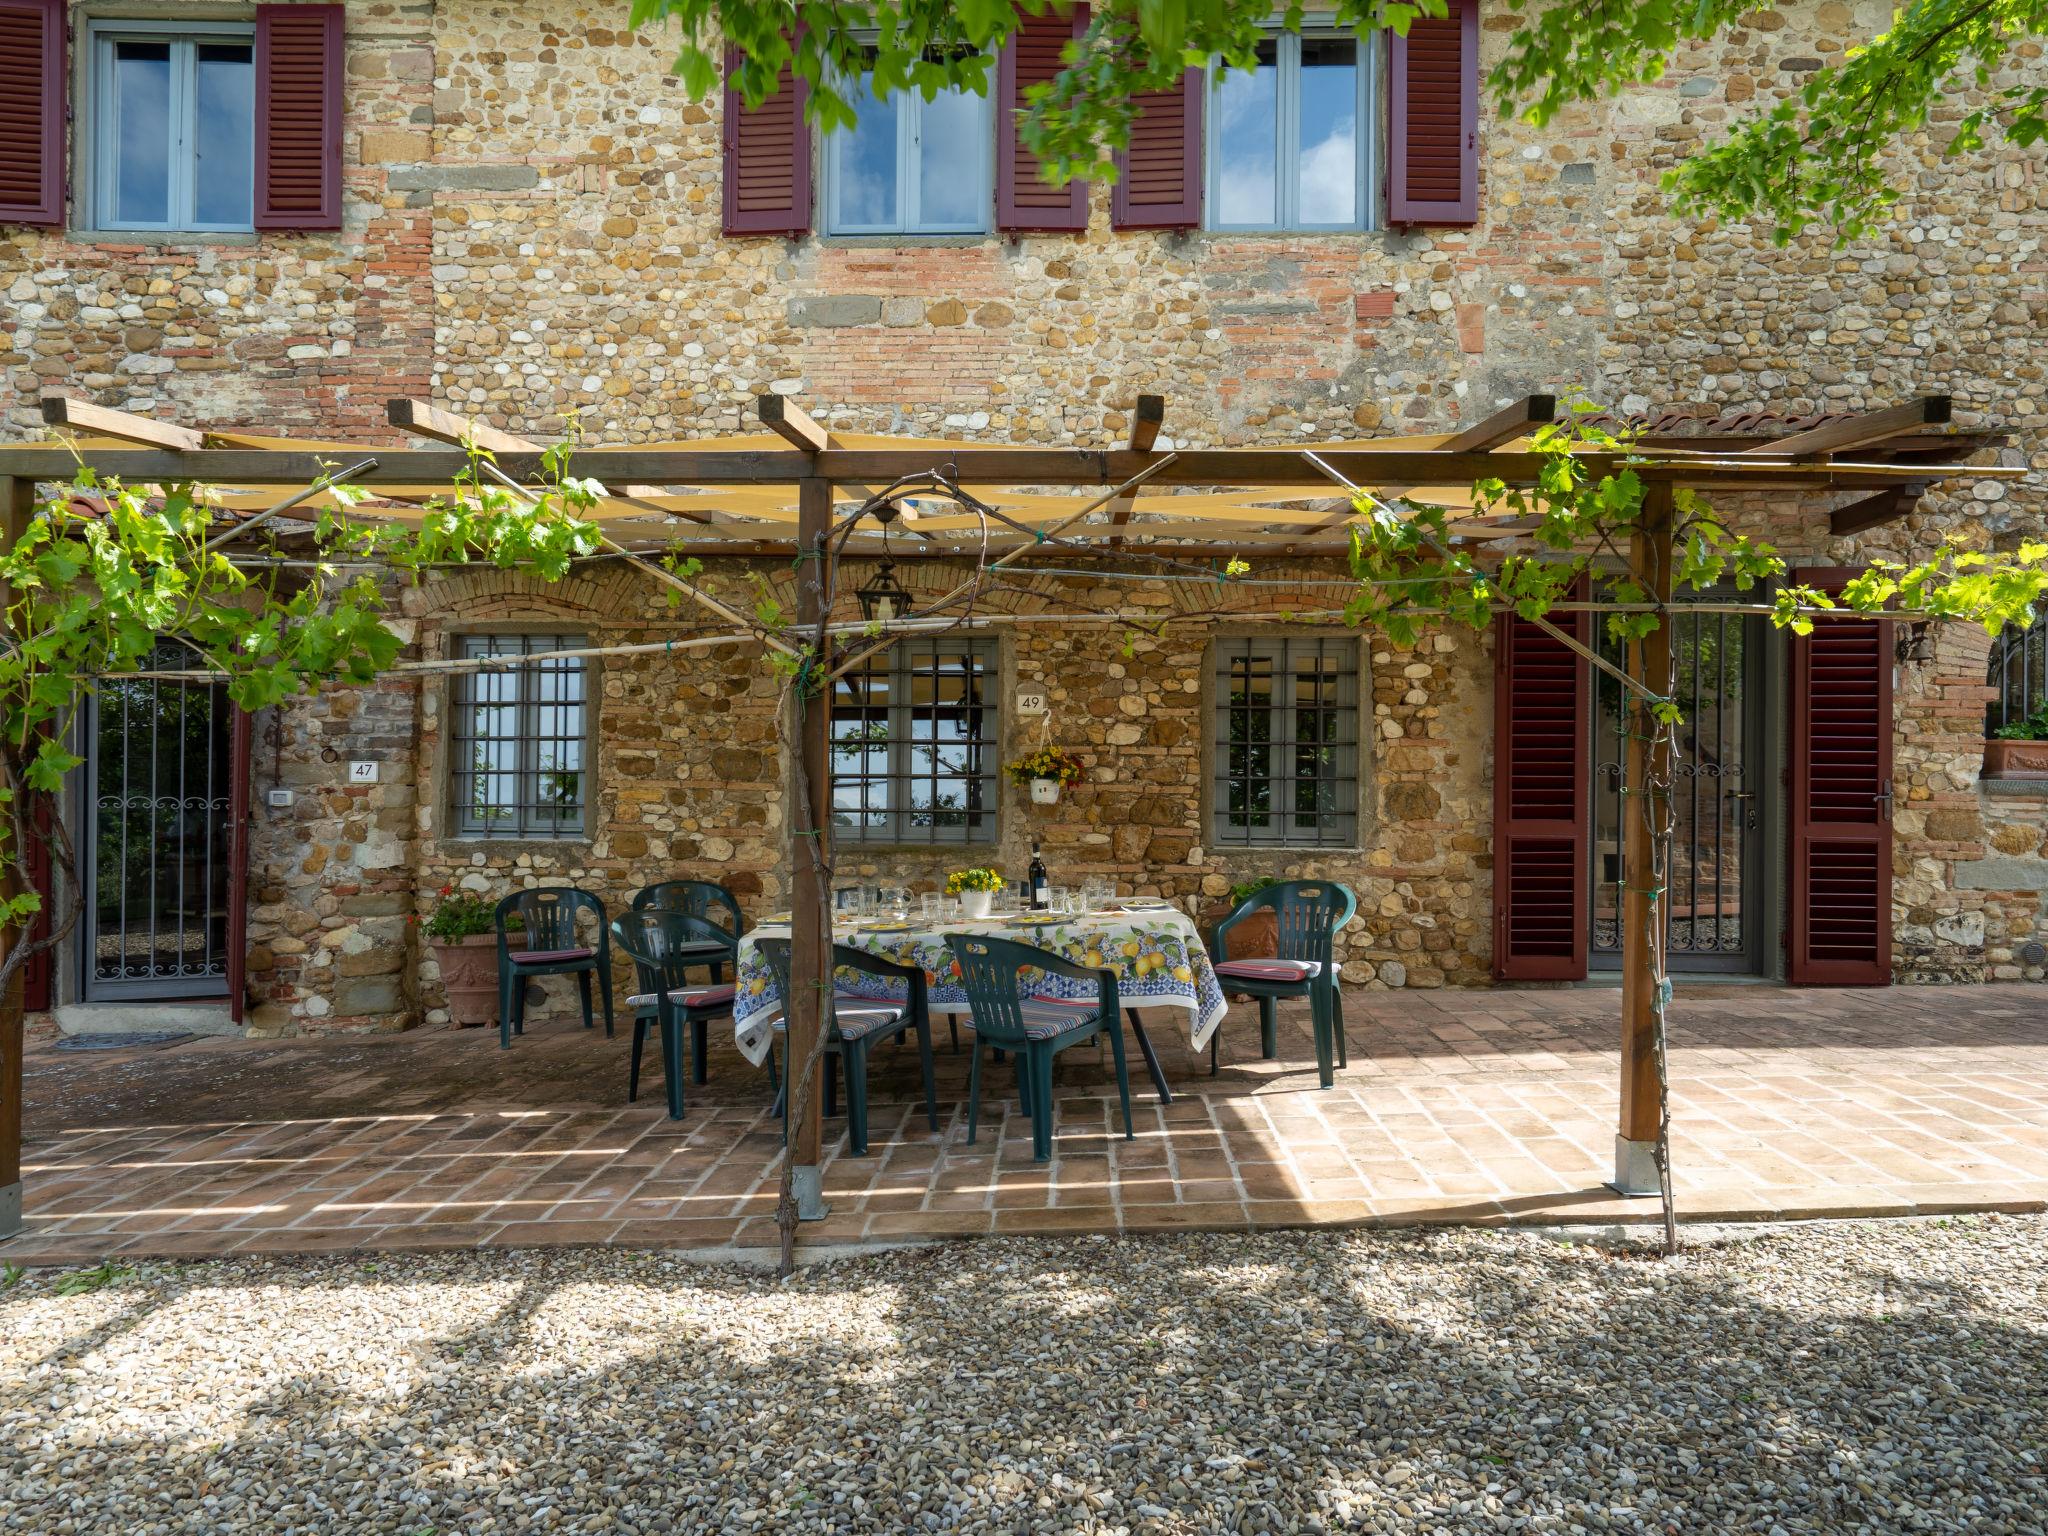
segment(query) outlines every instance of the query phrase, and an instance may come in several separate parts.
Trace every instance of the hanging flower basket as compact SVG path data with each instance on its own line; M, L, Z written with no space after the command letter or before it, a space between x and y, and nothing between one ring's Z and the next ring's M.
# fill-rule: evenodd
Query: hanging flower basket
M1078 758L1056 746L1045 746L1007 765L1005 771L1014 783L1028 785L1032 804L1051 805L1058 803L1064 788L1080 782L1084 767Z

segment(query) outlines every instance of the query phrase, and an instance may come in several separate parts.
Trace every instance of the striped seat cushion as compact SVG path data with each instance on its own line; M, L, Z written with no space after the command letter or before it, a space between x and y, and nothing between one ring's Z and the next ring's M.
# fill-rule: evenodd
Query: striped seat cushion
M834 1000L834 1016L840 1038L857 1039L898 1024L906 1017L906 1005L895 1004L839 993ZM778 1031L786 1030L786 1019L778 1017L771 1026Z
M512 952L510 957L514 962L522 964L536 964L565 962L592 958L593 951L587 947L546 950L525 950Z
M1094 1019L1099 1011L1096 1004L1036 996L1022 1000L1021 1019L1027 1039L1050 1039ZM975 1022L969 1014L963 1019L971 1028Z
M1319 975L1322 967L1320 962L1262 958L1217 962L1213 968L1220 978L1248 981L1301 982Z
M670 1000L680 1006L699 1009L729 1006L735 997L735 986L729 983L717 985L676 989L668 993ZM637 1008L652 1008L656 998L652 993L632 995L626 999L627 1006Z

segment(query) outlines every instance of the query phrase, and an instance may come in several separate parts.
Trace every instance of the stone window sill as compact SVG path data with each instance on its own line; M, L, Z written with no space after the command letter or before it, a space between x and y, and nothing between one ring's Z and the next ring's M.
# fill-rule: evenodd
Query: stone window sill
M68 229L65 238L71 243L91 247L253 247L259 243L260 235L252 231L217 231L211 232L144 230L132 231Z

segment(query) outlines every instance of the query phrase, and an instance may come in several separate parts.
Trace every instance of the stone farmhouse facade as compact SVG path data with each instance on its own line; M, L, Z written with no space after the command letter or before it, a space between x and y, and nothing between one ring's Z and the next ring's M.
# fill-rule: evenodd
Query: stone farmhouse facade
M789 393L835 430L1059 445L1120 443L1141 391L1168 397L1165 441L1197 447L1450 431L1533 391L1577 392L1619 413L1783 421L1949 393L1958 427L2003 437L1983 461L2045 467L2048 180L2040 157L2001 146L1949 161L1927 139L1904 150L1907 196L1884 229L1851 245L1669 215L1657 179L1703 139L1879 28L1883 5L1832 0L1760 10L1657 83L1535 129L1500 117L1471 84L1515 25L1505 5L1456 0L1449 86L1386 44L1277 41L1262 75L1156 108L1186 153L1173 174L1052 194L1003 145L1003 90L1045 54L1020 52L995 101L905 108L854 144L797 139L750 230L734 166L777 141L671 76L672 40L626 31L624 0L349 0L345 6L149 0L0 0L0 63L62 84L45 159L0 171L0 431L33 438L45 389L168 419L336 441L390 442L386 401L411 396L546 440L576 414L594 439L641 443L749 431L755 395ZM1439 629L1403 648L1368 630L1236 620L1227 610L1151 633L1022 624L897 686L973 666L975 765L917 792L896 762L893 809L841 848L842 879L926 883L966 860L1020 871L1036 838L1060 880L1102 875L1200 907L1255 877L1306 872L1351 884L1361 913L1344 937L1345 983L1360 989L1492 985L1498 972L1494 819L1498 634ZM397 678L262 713L245 732L253 794L245 1007L251 1030L291 1034L446 1022L438 973L411 923L440 885L585 884L618 905L642 883L688 875L725 881L753 917L786 901L774 680L758 654L741 649L598 658L501 716L552 745L534 750L447 677ZM1981 777L1993 643L1951 627L1883 647L1891 725L1889 938L1873 980L2040 980L2048 963L2048 787ZM1791 886L1785 817L1787 641L1741 621L1698 631L1692 654L1720 680L1716 772L1749 774L1733 802L1711 783L1712 864L1729 889L1695 900L1714 971L1784 977ZM411 657L569 637L599 647L682 636L697 626L619 563L593 562L559 584L488 573L441 574L393 596ZM1937 486L1908 518L1833 539L1825 507L1763 498L1735 510L1803 565L1837 567L1961 542L2007 546L2043 524L2038 488L1969 479ZM1310 793L1243 782L1243 732L1300 730L1291 706L1233 725L1230 693L1267 676L1333 734L1317 801L1248 832L1238 797ZM221 995L212 967L186 984L94 975L108 939L83 938L48 971L46 1002L81 1009ZM1035 807L995 769L1048 739L1083 756L1089 775L1055 807ZM1268 606L1342 607L1337 562L1260 558ZM1168 615L1210 609L1213 598L1155 580L1095 595ZM974 810L938 843L900 797L959 793ZM1090 580L1035 575L1014 596L1018 611L1090 599ZM1442 128L1418 105L1430 89L1471 92L1474 116ZM913 591L945 591L961 566L905 559ZM1585 902L1613 875L1592 848L1575 874ZM1449 171L1407 158L1426 132L1444 132ZM306 112L339 152L300 163ZM1577 969L1603 970L1597 909ZM494 773L513 809L476 810ZM217 178L254 157L254 188Z

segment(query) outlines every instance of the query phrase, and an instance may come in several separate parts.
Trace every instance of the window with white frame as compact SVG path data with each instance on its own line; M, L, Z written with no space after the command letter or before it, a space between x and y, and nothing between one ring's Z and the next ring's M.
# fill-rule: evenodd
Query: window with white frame
M453 826L460 836L548 838L580 836L586 827L587 672L584 658L548 654L584 647L582 635L555 632L527 634L478 634L458 636L454 654L463 658L507 658L503 663L459 670L455 675L450 728Z
M89 80L92 140L90 206L95 227L108 230L227 232L253 229L255 64L253 27L229 23L175 23L95 19L90 24Z
M905 843L982 843L996 840L997 762L996 653L985 639L908 638L835 682L831 716L831 813L836 836L852 842Z
M1356 846L1359 797L1358 648L1352 638L1287 638L1220 639L1215 645L1214 840L1220 845Z
M1209 227L1220 230L1363 230L1377 226L1378 77L1372 41L1345 34L1322 34L1310 29L1299 34L1282 31L1261 41L1251 71L1212 65L1209 83L1205 203Z
M991 223L993 146L989 98L964 89L943 90L928 102L918 90L895 91L882 100L874 94L871 71L849 92L859 117L856 126L831 133L825 143L828 234L934 234L987 232Z

